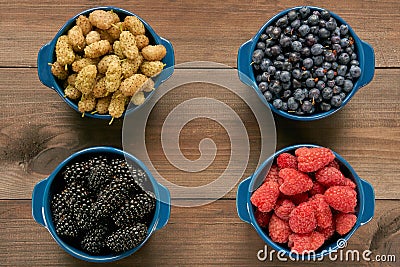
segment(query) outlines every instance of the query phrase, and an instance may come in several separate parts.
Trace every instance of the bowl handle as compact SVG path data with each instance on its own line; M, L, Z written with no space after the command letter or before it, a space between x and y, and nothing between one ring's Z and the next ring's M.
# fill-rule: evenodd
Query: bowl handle
M170 201L171 203L170 197L170 193L167 188L160 184L158 184L158 188L160 197L159 202L160 200L160 211L158 220L156 228L156 230L158 230L164 227L167 223L169 219L170 215Z
M251 177L248 177L240 183L238 187L236 201L237 211L239 218L245 222L250 223L251 223L251 219L250 219L248 207L247 203L247 199L248 195L249 185L251 181Z
M238 55L237 64L239 79L244 83L250 86L250 87L254 87L254 84L250 78L251 76L252 71L252 67L249 61L249 57L250 59L252 53L251 49L253 42L252 40L248 40L248 41L241 45L241 46L238 51Z
M364 65L363 73L361 78L360 87L362 87L366 85L371 82L374 76L375 66L375 56L374 51L371 45L363 41L361 41L362 47L363 47Z
M361 216L361 225L363 225L367 223L371 220L374 215L375 201L375 197L374 190L371 184L366 181L362 179L361 178L361 183L364 193L364 198L363 200L365 204L364 203L364 208L363 212Z
M51 72L51 66L47 63L53 63L49 61L50 56L48 55L52 53L52 51L50 51L50 43L48 43L46 44L40 48L38 55L37 63L38 67L38 72L39 80L46 86L54 89L54 78Z
M44 192L48 181L49 180L45 179L35 185L35 186L32 193L32 215L35 221L43 226L45 226L45 224L42 213L43 203Z

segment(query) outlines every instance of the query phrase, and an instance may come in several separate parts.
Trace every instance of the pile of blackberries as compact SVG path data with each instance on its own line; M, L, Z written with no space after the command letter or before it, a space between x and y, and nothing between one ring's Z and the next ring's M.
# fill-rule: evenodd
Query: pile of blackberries
M153 219L156 202L153 193L146 191L144 184L149 179L144 171L127 163L124 158L100 156L94 156L83 160L74 162L66 166L57 178L59 182L54 190L51 201L52 218L57 235L67 243L92 255L105 255L127 251L141 244L147 236L148 227Z
M352 90L361 73L354 39L350 34L348 26L339 22L332 17L329 11L325 10L319 11L305 6L298 9L292 9L285 15L279 18L261 34L252 55L252 64L257 84L267 101L271 103L276 109L298 115L305 115L325 112L341 106L343 101Z

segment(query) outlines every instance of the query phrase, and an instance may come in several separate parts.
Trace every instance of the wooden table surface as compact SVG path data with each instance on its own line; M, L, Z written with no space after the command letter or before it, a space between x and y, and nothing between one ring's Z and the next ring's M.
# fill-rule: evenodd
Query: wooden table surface
M157 33L171 41L174 46L176 63L195 61L213 61L236 67L237 50L242 43L251 38L268 19L285 8L306 4L324 7L342 16L353 28L360 38L371 44L375 48L376 68L374 80L358 92L345 108L329 118L307 123L296 122L274 116L277 129L277 149L297 143L314 143L329 147L345 157L360 176L373 184L376 195L376 208L373 220L359 229L349 241L348 248L361 250L370 249L374 255L381 254L397 255L397 263L339 263L350 265L398 266L400 259L400 166L399 162L400 136L400 51L399 46L400 2L396 0L312 1L247 1L118 1L112 5L132 11L150 23ZM87 266L92 264L78 260L67 254L54 242L49 233L31 218L31 193L35 184L46 177L66 156L84 148L100 145L122 148L121 137L122 121L115 121L110 127L106 121L83 118L66 105L54 91L41 84L37 76L37 53L40 47L52 39L58 30L70 17L87 8L110 4L105 1L70 0L66 1L11 1L0 0L0 184L0 266ZM165 265L171 266L198 265L254 266L279 265L286 263L257 261L257 252L265 246L253 228L237 218L235 202L236 187L221 199L204 206L193 208L172 207L170 220L166 227L154 234L146 245L135 254L114 264L122 266L142 266ZM148 146L150 156L157 161L156 168L173 182L191 186L206 184L224 170L230 150L226 144L229 140L224 129L211 120L199 119L187 124L181 135L181 149L190 160L199 157L198 144L205 137L213 138L219 149L216 159L203 175L192 175L174 170L163 155L160 146ZM244 120L251 135L252 151L259 154L260 140L256 121L243 101L225 88L193 85L180 87L164 96L155 107L146 128L148 140L157 143L160 138L160 127L170 108L193 96L206 96L211 98L228 99L227 104L235 108ZM243 179L253 173L257 164L257 157L251 157ZM325 260L324 264L332 266L337 263Z

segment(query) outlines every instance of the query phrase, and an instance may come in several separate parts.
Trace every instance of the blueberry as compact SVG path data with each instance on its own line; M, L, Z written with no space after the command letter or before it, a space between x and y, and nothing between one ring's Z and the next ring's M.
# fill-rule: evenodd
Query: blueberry
M256 76L256 79L257 83L261 82L261 75L260 74Z
M315 87L315 82L313 78L308 78L305 83L308 88L312 88Z
M266 34L268 35L272 34L272 32L274 28L274 26L268 26L265 31Z
M282 51L280 46L276 45L275 45L271 47L271 52L273 56L278 56Z
M290 97L292 92L291 90L285 90L283 94L283 98L286 99Z
M345 65L349 63L350 62L350 58L348 54L346 53L341 53L338 58L338 62L341 64L345 64Z
M330 16L330 12L326 10L323 10L319 13L321 14L321 18L324 20L329 20L331 15Z
M326 70L321 67L320 67L316 69L314 73L315 73L317 77L322 77L326 74L325 73Z
M300 88L302 85L300 81L296 79L293 79L292 84L293 84L293 88Z
M273 28L270 34L269 35L270 37L274 39L278 39L280 36L281 32L281 28L279 27L273 27Z
M350 44L350 42L348 38L342 38L339 43L340 43L341 47L344 48L349 46Z
M260 82L258 86L258 88L259 88L261 92L263 92L267 91L268 87L268 84L265 82Z
M326 51L325 54L325 60L329 62L332 62L336 60L336 55L331 51Z
M326 21L321 19L319 22L319 27L321 28L325 28L326 26Z
M301 57L299 53L297 52L293 52L289 54L289 61L291 62L295 62L299 61Z
M328 80L326 83L327 86L331 88L333 88L335 85L335 81L333 80Z
M345 65L340 65L339 67L338 65L337 74L340 76L345 76L347 72L347 66Z
M345 52L349 54L350 55L354 53L352 52L354 52L352 47L350 46L345 48Z
M275 45L275 41L271 39L268 39L264 42L266 43L266 47L270 47L274 45Z
M283 64L283 65L282 69L284 70L291 71L293 67L291 63L287 61L286 60Z
M270 80L270 74L267 72L263 72L261 75L261 81L266 82Z
M301 109L305 112L310 112L312 110L313 106L311 102L307 100L305 100L301 106Z
M283 54L279 54L276 58L277 61L284 61L285 60L285 56Z
M259 40L260 38L260 41L264 42L268 39L268 35L264 33L262 35L261 33Z
M308 99L309 92L307 88L303 88L303 93L306 99L307 97Z
M275 80L279 80L280 79L281 71L279 70L277 70L275 74Z
M340 40L340 37L339 36L335 36L335 35L331 37L331 43L334 44L339 44Z
M327 22L326 25L326 29L330 31L334 31L336 29L337 25L337 23L335 19L331 17Z
M304 24L302 25L298 28L298 31L301 36L306 36L310 31L310 27L307 25Z
M262 71L267 71L268 67L272 64L271 60L267 58L263 58L260 64L260 67Z
M360 77L361 75L361 68L358 66L352 65L350 68L350 73L351 77L356 78Z
M335 76L335 72L332 70L328 70L326 74L327 78L330 80L334 79Z
M298 14L297 14L296 10L290 10L287 15L289 20L292 21L296 19L297 19Z
M282 100L280 99L275 99L273 102L273 106L278 109L280 109L282 106Z
M327 103L323 102L320 104L320 108L322 111L326 111L325 112L330 110L331 109L331 105Z
M345 80L343 76L337 76L335 79L335 81L336 85L340 86L344 85L344 80Z
M303 18L307 17L310 13L311 11L309 7L305 6L301 7L298 11L301 17Z
M305 58L303 61L303 65L306 69L310 69L313 65L314 63L312 59L310 58Z
M265 50L266 46L265 42L257 42L256 47L258 49Z
M315 66L319 66L323 63L324 57L320 55L321 56L316 56L312 57L313 61Z
M329 30L328 30L325 28L321 28L320 30L319 28L318 35L319 37L323 39L326 39L330 37L330 34Z
M283 65L283 62L281 61L274 61L274 65L276 68L277 69L282 69Z
M290 81L291 75L288 71L282 71L280 76L280 80L283 82L287 82Z
M332 62L332 64L331 69L336 70L338 69L339 65L337 62Z
M353 52L351 55L351 59L353 60L357 60L357 54Z
M307 70L306 70L304 71L303 71L301 75L302 79L306 79L310 77L311 77L311 72Z
M284 111L287 111L288 110L288 106L287 102L283 102L281 108L280 109Z
M294 69L292 72L292 74L293 78L298 79L302 78L301 77L301 73L300 69Z
M290 81L288 82L282 83L282 88L283 90L287 90L291 88L291 82Z
M346 96L346 93L342 92L338 95L341 97L342 101L346 98L347 94Z
M343 90L346 92L350 92L352 90L353 86L353 82L350 80L346 79L344 82L343 86Z
M280 40L280 45L283 47L287 47L291 45L291 38L287 36L283 36Z
M302 47L302 45L300 41L295 41L293 42L292 42L291 46L292 50L297 52L301 51Z
M311 51L312 55L319 55L323 53L323 46L320 44L315 44L311 47Z
M302 89L299 88L297 89L293 92L293 96L295 100L302 101L305 97L305 95Z
M336 95L332 97L331 101L331 105L335 107L340 107L342 103L342 98L338 95Z
M276 81L272 82L269 86L269 90L273 93L275 94L279 94L282 89L281 85L280 85L279 81L274 80Z
M306 43L307 46L311 46L315 44L317 41L314 35L312 34L308 34L305 39Z
M292 33L292 27L291 26L287 26L285 27L283 32L288 35L291 33Z
M319 19L318 15L312 14L314 15L309 16L307 22L308 20L308 24L313 26L318 24L319 23Z
M309 93L309 97L310 99L314 99L314 100L319 98L320 96L320 91L318 89L314 88L310 90Z
M359 66L359 61L355 60L351 60L350 63L350 65Z
M288 18L286 15L278 19L277 23L276 21L276 26L281 27L286 27L288 24Z
M274 75L276 72L276 68L273 66L269 66L267 70L268 73L272 75Z
M301 55L305 57L306 57L310 56L311 52L309 47L303 47L300 52Z
M296 110L298 107L298 105L297 101L293 98L295 97L290 97L287 102L288 104L288 109L292 110Z
M258 49L254 51L252 57L252 61L257 64L259 64L264 56L264 52L260 49Z
M328 62L323 62L321 66L326 70L327 70L331 69L332 65L332 63Z
M316 85L316 88L320 90L324 89L326 85L325 82L324 82L321 80L319 80Z
M298 29L301 25L301 21L298 19L294 20L291 24L291 27L294 29Z
M264 94L263 94L267 101L270 102L272 99L272 95L270 91L265 91Z
M341 93L342 89L342 87L335 85L332 89L334 94L338 94Z
M341 52L342 50L342 46L341 48L340 44L336 44L336 43L332 45L332 50L336 51L337 54Z
M340 34L343 36L347 35L349 30L347 25L343 24L341 25L340 26Z

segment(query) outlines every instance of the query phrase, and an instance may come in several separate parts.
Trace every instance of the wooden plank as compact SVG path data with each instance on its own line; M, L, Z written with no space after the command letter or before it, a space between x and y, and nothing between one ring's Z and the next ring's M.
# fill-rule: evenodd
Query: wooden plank
M166 227L155 233L150 239L146 245L133 255L118 262L124 266L153 266L157 265L168 266L207 266L211 265L226 266L264 266L270 264L281 266L288 263L279 262L275 255L272 262L266 261L261 263L257 258L257 252L264 248L264 244L257 234L253 227L241 221L236 215L235 200L221 200L211 204L193 209L173 207L170 220ZM30 200L17 201L0 201L0 261L2 266L91 266L93 265L76 259L64 252L53 240L48 232L31 218ZM377 201L375 216L373 220L364 226L360 227L349 241L347 248L361 251L369 249L373 252L372 256L385 254L396 255L398 261L400 242L400 222L397 218L400 216L399 201L387 201ZM370 266L366 261L359 262L340 262L346 265ZM338 262L331 262L327 257L324 261L326 266L335 266ZM386 263L386 266L398 266L393 263ZM268 252L273 248L268 247Z
M37 78L35 69L24 70L0 68L0 76L5 78L0 81L0 160L2 167L0 171L0 195L2 199L29 199L34 184L49 175L54 168L68 155L83 148L99 145L121 147L121 131L122 121L117 121L110 127L107 121L84 118L67 106L56 93L40 84ZM397 178L399 172L398 157L398 150L400 146L400 134L399 127L400 115L398 108L399 90L394 90L392 85L400 84L400 71L396 69L391 70L378 70L375 80L368 86L359 91L347 106L330 118L308 123L291 121L276 116L277 136L277 149L296 143L314 143L330 147L346 158L361 177L371 182L375 188L377 199L399 199L400 182ZM251 111L239 97L224 88L208 84L191 84L176 88L163 97L157 104L153 110L146 128L149 155L159 172L169 181L186 186L197 186L209 183L218 177L225 169L230 156L230 148L229 139L224 129L218 124L210 120L198 119L191 122L183 129L180 139L182 152L191 160L199 157L198 145L201 139L209 137L214 140L218 148L217 156L212 165L203 172L190 174L191 179L187 179L188 173L178 170L168 162L160 144L161 129L164 119L174 106L190 98L205 96L221 100L234 109L247 127L251 142L251 156L244 177L251 175L257 166L260 144L258 125ZM212 71L215 76L223 78L227 70ZM226 197L235 198L236 187ZM176 70L190 75L192 70Z
M316 6L320 6L322 2L314 0L301 3L293 0L287 1L257 1L250 3L232 0L212 2L205 4L201 1L149 1L132 3L125 1L113 1L113 5L129 10L137 14L150 23L157 33L171 41L174 45L177 63L202 60L219 62L232 66L236 66L237 51L241 44L250 39L267 20L277 13L289 7L305 4ZM36 66L37 53L40 47L52 39L60 28L69 18L86 9L102 4L98 2L73 0L66 2L60 2L54 5L53 1L45 0L32 2L25 0L11 3L5 0L1 0L2 16L0 31L0 66ZM400 57L398 50L398 31L400 23L396 18L400 9L400 2L395 0L375 0L371 1L334 1L323 3L324 7L338 14L352 26L359 37L372 44L375 49L377 66L382 67L399 67Z

